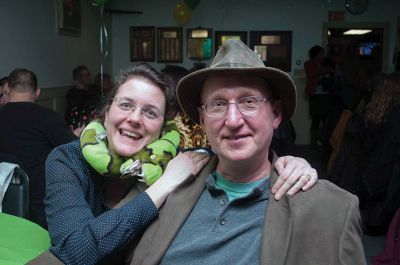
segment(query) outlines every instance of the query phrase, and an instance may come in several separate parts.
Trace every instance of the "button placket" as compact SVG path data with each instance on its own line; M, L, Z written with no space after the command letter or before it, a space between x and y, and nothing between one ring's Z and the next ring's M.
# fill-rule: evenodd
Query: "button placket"
M219 203L221 206L225 206L227 203L226 199L221 199L220 201L219 199Z

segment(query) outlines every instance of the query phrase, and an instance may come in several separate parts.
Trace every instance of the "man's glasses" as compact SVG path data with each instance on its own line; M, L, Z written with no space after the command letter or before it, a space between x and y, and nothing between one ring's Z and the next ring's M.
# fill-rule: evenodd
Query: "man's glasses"
M215 99L217 100L212 100L201 106L201 107L209 117L221 117L225 115L228 109L230 104L235 104L242 115L247 116L254 116L259 110L261 106L261 103L271 100L265 97L249 96L241 98L235 102L228 102L227 100Z
M163 119L163 115L159 109L153 106L140 106L134 103L135 102L130 99L125 97L118 98L117 96L117 98L113 98L113 100L119 108L121 110L126 113L135 111L136 109L140 109L143 116L151 120L153 120L157 119L161 120Z

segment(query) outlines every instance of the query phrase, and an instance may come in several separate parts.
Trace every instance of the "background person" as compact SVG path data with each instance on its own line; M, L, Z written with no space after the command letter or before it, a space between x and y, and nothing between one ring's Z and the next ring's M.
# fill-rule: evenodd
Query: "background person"
M325 119L330 109L330 99L327 88L326 90L321 82L323 76L331 71L329 68L325 67L323 63L325 56L325 49L317 44L309 49L309 60L304 63L304 67L306 76L306 85L305 89L306 93L309 97L309 112L312 120L311 123L311 144L316 145L317 143L317 136L319 128L323 125Z
M177 127L179 131L180 135L180 144L179 146L181 150L185 149L189 149L204 148L210 151L208 142L205 134L200 125L197 124L190 120L190 119L181 109L177 100L176 95L176 87L179 81L190 72L188 70L180 66L171 65L167 65L162 71L169 79L172 83L172 89L169 90L168 97L171 106L168 115L167 113L168 118L172 120Z
M14 69L9 76L9 102L0 109L0 120L8 122L3 123L0 133L0 152L12 155L21 161L29 178L30 210L30 219L43 227L47 227L46 219L43 200L45 195L45 161L49 153L57 146L67 143L76 139L74 135L68 127L62 117L55 112L39 105L34 102L40 94L40 88L38 87L36 75L31 71L27 69Z
M110 93L114 86L112 79L110 75L106 73L100 74L100 73L96 75L94 81L94 85L99 93L99 94L104 96L105 94Z
M106 73L100 74L100 73L95 76L94 80L94 84L91 90L91 94L93 95L95 107L95 116L99 111L105 103L105 101L109 98L108 94L112 93L112 91L114 87L114 83L110 75Z
M381 82L377 85L372 94L371 100L366 107L364 118L366 127L364 134L362 148L363 157L360 158L359 176L354 176L358 181L356 191L359 196L364 213L365 232L371 235L385 235L391 221L400 205L400 182L399 184L400 175L400 73L392 73L385 76Z
M65 119L68 125L74 130L78 128L83 127L89 123L95 116L95 109L100 95L97 95L94 88L92 86L92 80L91 73L88 68L84 65L79 65L73 70L73 74L74 86L67 91L66 98L66 106Z
M9 100L9 95L8 81L8 77L4 77L0 79L0 107L6 104Z

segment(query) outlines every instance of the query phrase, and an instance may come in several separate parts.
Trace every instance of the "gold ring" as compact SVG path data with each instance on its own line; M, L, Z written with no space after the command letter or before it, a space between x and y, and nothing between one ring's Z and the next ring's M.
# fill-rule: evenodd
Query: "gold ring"
M309 174L305 174L307 175L303 175L309 180L307 181L311 181L311 176Z

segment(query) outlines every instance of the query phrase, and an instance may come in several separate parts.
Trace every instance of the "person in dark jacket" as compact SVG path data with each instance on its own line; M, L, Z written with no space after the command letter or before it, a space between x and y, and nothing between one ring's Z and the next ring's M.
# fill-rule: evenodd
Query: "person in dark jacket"
M9 74L9 102L0 109L0 120L4 121L0 133L0 152L12 155L20 160L29 178L30 206L30 219L44 227L47 227L43 200L45 195L45 161L49 153L57 146L67 143L76 139L76 137L59 114L35 103L36 99L40 94L40 88L38 87L36 75L31 71L27 69L16 69Z
M83 128L85 126L95 117L96 105L100 98L102 94L96 92L94 85L92 85L92 80L91 73L88 68L84 65L80 65L73 70L73 74L74 86L67 91L66 98L66 107L65 118L68 125L74 130L78 128Z

